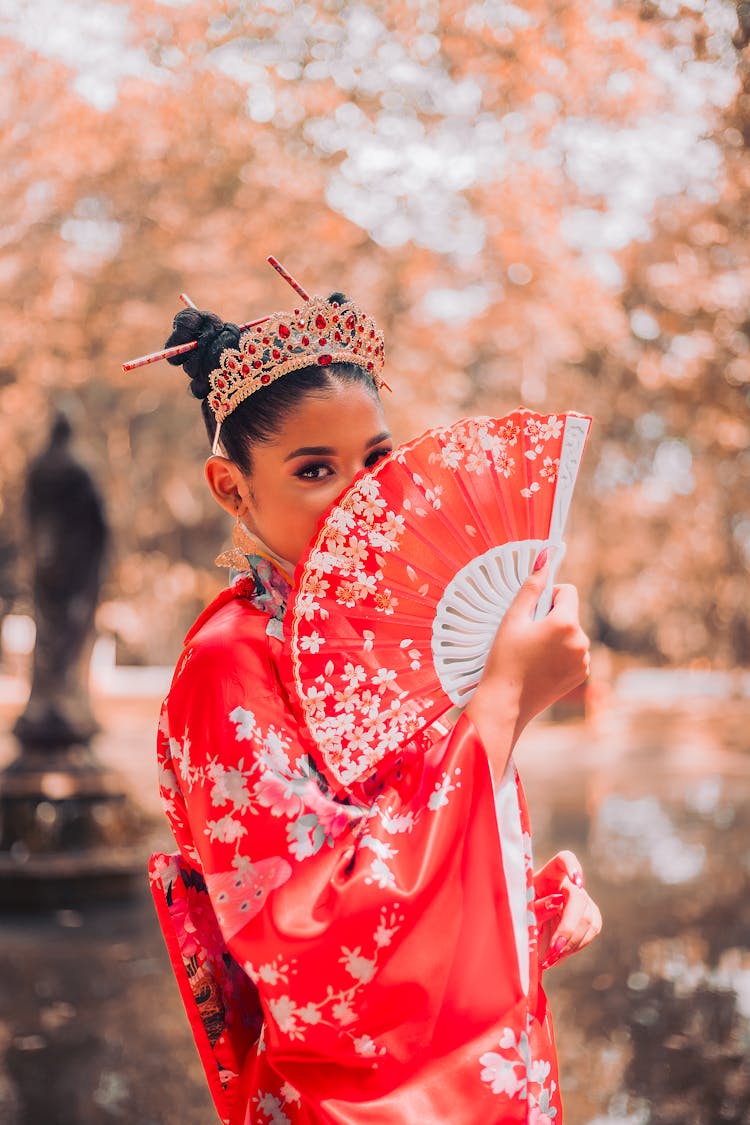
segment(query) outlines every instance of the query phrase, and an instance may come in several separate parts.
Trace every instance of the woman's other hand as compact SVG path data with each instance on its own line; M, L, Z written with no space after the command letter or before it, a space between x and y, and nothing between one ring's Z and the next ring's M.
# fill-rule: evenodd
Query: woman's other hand
M603 923L599 908L585 889L581 866L575 855L569 851L561 851L534 875L535 903L539 940L538 955L542 969L548 969L561 960L584 948L599 934Z
M571 584L555 586L550 613L538 620L534 620L534 611L548 579L549 565L545 550L537 561L542 563L523 584L500 624L478 688L466 710L496 761L504 755L506 762L519 735L530 720L584 681L589 671L589 641L580 624L577 592Z

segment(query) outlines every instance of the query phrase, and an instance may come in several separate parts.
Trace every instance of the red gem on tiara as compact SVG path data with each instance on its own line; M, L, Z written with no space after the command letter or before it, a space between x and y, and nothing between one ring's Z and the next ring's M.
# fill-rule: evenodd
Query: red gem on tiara
M256 369L260 369L262 366L262 361L260 360L257 360L253 361L253 367Z
M325 338L321 338L320 340L319 338L319 346L323 347L327 344L325 343L327 342Z
M350 315L346 320L346 326L349 330L353 330L355 328L356 322L354 315Z
M308 335L304 335L301 341L303 346L308 346L310 342Z
M368 362L367 366L367 370L371 372L373 371L374 367L374 366L372 362Z
M279 324L279 334L283 339L287 339L290 334L290 330L288 326L284 324Z
M332 356L329 354L325 354L318 357L317 361L320 366L326 366L332 362Z
M248 363L243 363L241 367L241 371L242 375L248 375L250 372L250 367Z
M339 343L342 339L341 333L337 331L337 332L334 333L334 339Z
M270 343L270 338L268 337L263 337L262 342L266 345Z
M272 358L277 360L281 357L281 353L278 349L274 348L272 351Z
M260 380L262 384L268 384L270 381L270 375L266 373L265 373L261 376L261 380Z
M316 318L315 323L318 329L321 331L326 327L326 321L322 314L319 313Z
M229 357L226 362L229 369L233 371L236 369L236 361L233 357Z
M247 350L249 354L253 355L256 353L256 349L254 345L249 345Z
M225 385L225 381L223 379L217 378L216 381L216 386L221 389L223 389Z

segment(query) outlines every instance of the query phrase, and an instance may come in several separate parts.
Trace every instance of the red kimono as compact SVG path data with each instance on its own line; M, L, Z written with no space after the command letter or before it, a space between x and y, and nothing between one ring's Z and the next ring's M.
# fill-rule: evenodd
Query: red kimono
M492 1125L499 1123L562 1124L552 1028L539 978L528 813L514 768L494 784L485 750L469 719L463 716L451 731L436 726L416 737L398 758L346 792L334 791L316 764L314 746L295 716L284 686L281 627L288 586L258 558L252 576L242 578L209 606L190 631L162 712L158 746L162 798L180 852L152 857L151 879L159 917L220 1119L227 1125Z

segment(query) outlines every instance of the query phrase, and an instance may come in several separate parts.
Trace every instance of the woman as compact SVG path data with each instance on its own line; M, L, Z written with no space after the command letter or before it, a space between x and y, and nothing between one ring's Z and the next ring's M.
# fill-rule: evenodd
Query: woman
M323 514L352 479L392 450L381 406L382 337L371 319L339 293L267 319L246 332L190 307L177 315L168 346L193 347L171 361L184 363L214 446L204 471L213 496L235 519L244 573L206 609L190 631L162 712L158 748L162 797L180 852L152 859L151 874L159 915L220 1118L231 1125L273 1122L306 1125L561 1123L552 1029L540 980L541 970L587 944L600 929L600 914L584 889L576 857L564 852L533 875L526 808L510 756L516 739L529 720L584 679L589 663L573 588L558 586L550 614L538 622L531 616L549 572L543 553L499 628L480 686L453 730L438 723L343 791L326 775L292 698L281 630L295 570ZM493 784L485 747L502 770Z

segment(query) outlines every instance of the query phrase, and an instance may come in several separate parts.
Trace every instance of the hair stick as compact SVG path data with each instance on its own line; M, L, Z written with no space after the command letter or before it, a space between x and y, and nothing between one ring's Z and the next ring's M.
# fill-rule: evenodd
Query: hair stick
M280 275L298 294L305 302L310 299L308 294L299 284L278 261L274 256L268 256L267 261Z

